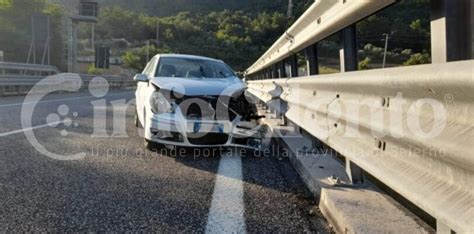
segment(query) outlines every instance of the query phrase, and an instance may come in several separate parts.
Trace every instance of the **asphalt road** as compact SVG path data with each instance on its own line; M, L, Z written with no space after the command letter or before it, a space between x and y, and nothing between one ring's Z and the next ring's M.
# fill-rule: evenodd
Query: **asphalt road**
M111 102L117 103L133 101L134 93L130 90L112 92L102 98L94 97L87 93L75 94L54 94L43 98L37 105L28 103L24 110L33 110L31 129L22 125L22 104L24 97L0 97L0 231L21 232L31 231L52 232L81 231L142 231L165 232L223 232L227 231L255 233L260 232L327 232L327 226L320 214L313 215L309 214L314 205L314 200L280 149L268 157L243 157L237 152L219 152L210 157L207 152L190 150L181 156L170 152L153 152L145 150L139 131L133 125L134 108L133 103L126 108L126 136L115 129ZM46 156L38 151L27 135L34 136L45 150L68 159L70 155L85 153L80 159L66 161ZM101 110L106 113L105 122L94 125L94 116ZM107 131L97 134L97 126ZM102 101L108 106L99 106Z

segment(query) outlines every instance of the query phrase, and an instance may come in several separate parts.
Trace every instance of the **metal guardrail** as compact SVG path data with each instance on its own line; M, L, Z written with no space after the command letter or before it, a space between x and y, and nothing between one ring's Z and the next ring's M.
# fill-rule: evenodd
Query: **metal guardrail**
M245 75L251 92L271 108L282 113L294 123L346 157L346 169L351 180L356 182L362 177L360 167L436 218L436 228L438 233L474 233L474 196L472 188L474 184L474 157L471 149L474 144L474 126L473 118L474 89L473 64L474 54L466 53L474 46L470 24L474 16L464 9L473 5L467 1L459 2L440 0L431 0L431 48L433 65L344 73L357 70L357 42L356 23L398 1L392 0L318 0L273 44L273 46L247 70ZM319 75L317 43L338 31L341 35L340 67L342 73L338 74L299 78L298 54L305 52L308 75ZM442 131L432 139L416 135L409 131L412 126L421 131L442 126ZM434 100L436 109L432 110L420 104ZM440 121L437 114L442 114L446 121ZM440 152L446 152L440 156L432 155ZM466 62L446 63L461 60ZM399 92L405 99L397 97ZM451 12L463 12L458 15ZM388 128L387 124L395 125Z
M474 154L472 148L474 144L474 79L473 74L474 60L460 62L376 70L298 78L252 81L248 82L250 92L260 99L268 103L278 99L287 105L285 114L287 118L347 158L437 219L438 225L442 224L459 233L472 233L474 217ZM430 138L414 134L410 126L423 132L439 127L445 126L437 135ZM432 109L421 104L431 102L438 103L438 109ZM436 118L440 113L445 119ZM398 99L401 94L404 99Z
M14 95L25 94L31 91L33 87L38 86L44 86L44 89L39 88L37 87L36 91L41 91L48 92L54 88L53 86L57 85L58 82L62 82L69 77L73 76L78 77L74 74L58 74L58 75L46 77L32 76L20 76L4 75L0 75L0 96L5 95ZM102 85L106 86L110 88L116 88L133 87L136 83L131 77L109 76L99 76L80 74L80 81L82 82L82 89L89 87L90 81L94 79L92 78L99 77L103 78L107 81L99 84L94 83L94 85ZM54 79L55 76L59 76L57 80ZM49 79L45 82L45 78Z
M36 72L43 72L51 74L56 74L60 73L59 69L54 66L44 65L32 64L16 63L0 62L0 74L10 74L6 71L16 71L16 73L25 72L25 71Z
M309 46L354 23L395 2L395 0L375 0L353 1L326 0L315 1L311 7L287 30L285 34L280 37L267 52L252 65L246 72L249 75L268 67L278 62L292 54L296 53Z

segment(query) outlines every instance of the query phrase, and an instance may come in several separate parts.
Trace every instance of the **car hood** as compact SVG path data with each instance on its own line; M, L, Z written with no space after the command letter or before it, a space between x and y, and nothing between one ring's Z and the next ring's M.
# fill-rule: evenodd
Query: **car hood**
M220 79L210 79L188 78L164 78L161 77L157 78L152 78L151 80L152 84L163 90L167 90L185 95L186 96L197 96L201 95L220 96L220 95L231 96L244 90L246 86L240 79L236 77L232 78Z

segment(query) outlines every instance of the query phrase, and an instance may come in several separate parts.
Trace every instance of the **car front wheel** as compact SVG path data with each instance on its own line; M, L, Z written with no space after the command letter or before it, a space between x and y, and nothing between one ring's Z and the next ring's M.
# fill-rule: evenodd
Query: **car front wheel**
M138 117L137 112L135 109L134 123L137 128L140 127L141 127L140 124L139 118Z
M144 145L147 150L155 150L156 148L156 144L153 142L146 139L144 139Z

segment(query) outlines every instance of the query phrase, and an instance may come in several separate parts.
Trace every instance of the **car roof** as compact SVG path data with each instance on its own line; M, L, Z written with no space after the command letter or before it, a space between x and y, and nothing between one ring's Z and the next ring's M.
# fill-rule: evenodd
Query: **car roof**
M219 62L224 62L221 60L215 59L207 57L201 56L192 55L182 54L158 54L157 57L162 58L181 58L192 59L196 59L212 61Z

